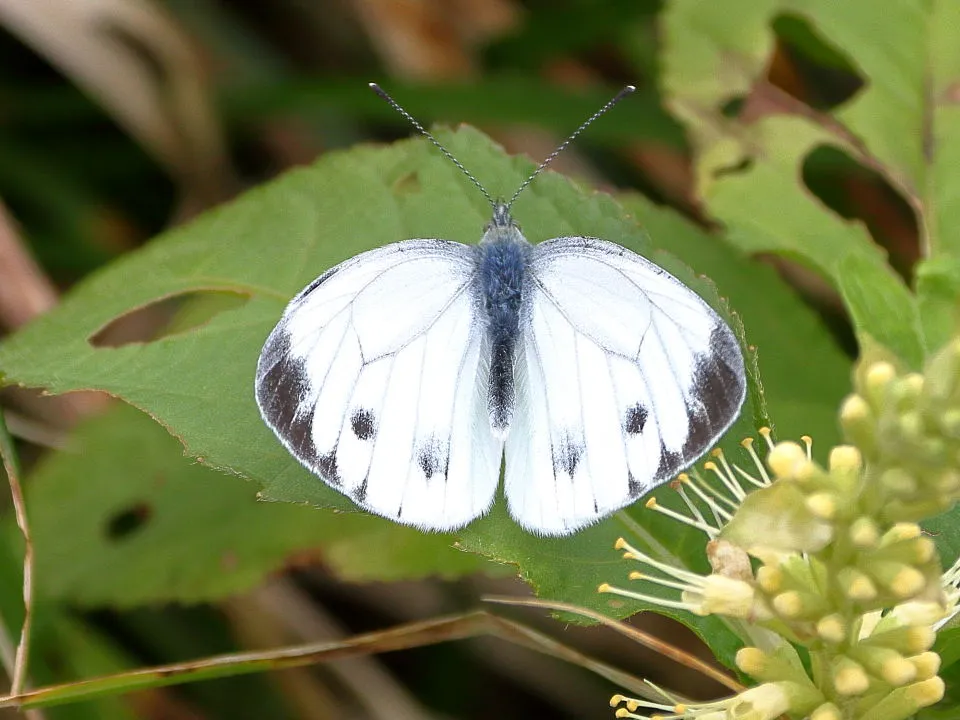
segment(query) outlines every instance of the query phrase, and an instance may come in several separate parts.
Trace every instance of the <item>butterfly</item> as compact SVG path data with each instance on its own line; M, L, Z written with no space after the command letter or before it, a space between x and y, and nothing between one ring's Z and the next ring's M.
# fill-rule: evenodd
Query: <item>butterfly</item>
M704 300L663 269L618 244L592 237L568 236L530 245L509 212L518 194L586 127L633 89L630 85L586 121L524 182L508 203L497 202L445 148L377 85L370 85L463 171L489 200L494 211L477 246L439 239L411 239L364 252L324 272L291 300L263 347L256 370L255 398L264 421L298 462L367 511L422 530L447 531L460 528L490 510L502 473L508 513L526 530L545 536L566 535L600 520L672 478L708 450L736 419L745 397L744 363L739 344L730 328Z

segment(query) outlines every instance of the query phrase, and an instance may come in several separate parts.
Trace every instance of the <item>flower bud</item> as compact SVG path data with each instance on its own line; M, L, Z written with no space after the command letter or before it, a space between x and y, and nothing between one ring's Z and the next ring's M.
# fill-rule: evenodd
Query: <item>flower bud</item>
M781 681L764 683L748 689L731 699L724 714L717 716L718 720L722 718L742 718L746 720L775 720L788 712L804 715L823 702L823 696L806 680L802 682ZM702 720L710 720L708 715L704 715Z
M797 591L788 591L775 596L772 601L773 608L783 618L793 620L815 618L823 612L824 606L823 600L814 594Z
M906 684L914 680L917 674L916 666L908 660L901 657L892 657L881 665L879 675L887 682L893 686L898 687Z
M915 540L910 547L912 554L912 563L920 565L928 563L935 559L937 555L936 545L932 539L928 537L922 537Z
M833 520L837 512L837 498L832 492L817 492L807 497L805 501L807 507L814 516L820 519L828 521Z
M855 446L849 445L841 445L833 448L830 453L828 466L831 472L846 473L858 473L862 468L863 461L861 453Z
M835 663L833 669L833 683L838 694L848 696L863 694L869 688L869 679L867 673L860 664L845 656L840 656Z
M922 572L911 566L900 562L873 560L869 566L869 572L881 585L887 588L898 598L905 599L916 596L926 587L926 579Z
M744 619L756 617L757 606L755 589L752 584L738 579L712 574L704 579L697 591L682 591L681 596L682 601L691 605L691 610L696 614L702 616L716 614Z
M840 586L846 597L856 602L869 602L877 598L878 592L874 583L866 574L855 568L847 566L839 571L837 577Z
M923 533L922 529L918 524L911 522L897 522L885 532L881 540L881 546L887 546L896 543L920 537Z
M777 444L769 453L767 460L769 467L778 478L787 478L798 479L808 477L812 471L812 464L808 458L804 449L797 443L785 441Z
M869 456L873 454L877 444L876 431L876 419L868 403L862 396L854 394L847 397L841 406L840 415L840 421L848 439L862 451Z
M745 673L759 679L769 665L768 660L768 655L758 648L754 647L744 647L737 652L735 656L735 663L740 670Z
M849 534L851 542L856 546L862 549L870 548L876 546L880 540L880 536L879 529L876 523L872 518L865 516L861 516L851 523Z
M864 561L869 564L878 561L898 562L914 566L922 566L932 561L936 556L936 547L932 539L928 537L919 537L909 540L905 540L881 546L879 550L866 554Z
M768 594L774 594L781 590L783 586L783 573L780 568L774 565L763 565L757 570L756 577L757 583L764 592Z
M842 720L842 716L838 707L832 703L825 703L815 709L810 716L810 720Z
M914 681L917 674L915 665L895 651L888 648L878 647L860 646L851 651L856 659L871 673L883 679L892 686L898 687Z
M816 629L818 636L826 642L834 644L838 644L844 641L847 637L848 629L843 617L838 613L834 613L821 618L816 625Z
M941 663L941 658L936 652L928 651L911 657L907 659L913 664L916 669L916 676L917 680L925 680L936 676L940 669Z
M901 378L899 382L894 384L892 388L892 393L895 397L897 410L902 414L906 410L914 408L918 405L918 401L924 389L926 382L924 376L918 373L909 373Z
M864 377L864 389L875 407L881 405L887 390L896 377L896 370L893 365L887 362L881 361L872 364L866 371Z
M871 720L905 720L913 716L921 709L939 702L943 697L945 689L943 681L938 677L935 677L895 689L870 708L868 714L862 716Z
M878 630L862 641L862 644L878 647L887 647L897 651L905 656L911 656L918 655L930 649L936 638L936 633L932 627L924 625L898 627L888 630Z
M933 626L945 616L947 610L940 603L929 601L911 601L896 605L884 618L879 628L880 632L907 626Z

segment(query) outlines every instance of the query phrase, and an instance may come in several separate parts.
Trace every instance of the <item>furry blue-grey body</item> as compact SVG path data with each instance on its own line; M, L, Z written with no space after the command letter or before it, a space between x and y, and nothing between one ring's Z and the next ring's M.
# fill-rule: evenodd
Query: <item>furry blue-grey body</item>
M492 428L503 435L508 430L513 412L515 395L513 363L519 330L524 288L531 246L523 237L505 205L498 204L477 249L478 257L478 291L481 301L489 339L490 359L488 406Z

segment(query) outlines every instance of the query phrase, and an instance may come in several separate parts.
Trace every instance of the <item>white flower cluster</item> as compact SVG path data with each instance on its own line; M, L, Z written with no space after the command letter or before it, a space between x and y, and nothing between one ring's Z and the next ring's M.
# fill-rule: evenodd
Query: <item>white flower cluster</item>
M629 575L648 584L647 593L603 584L598 590L700 615L723 615L767 629L776 639L769 648L743 647L736 656L737 668L757 681L758 685L720 702L663 704L615 695L616 717L700 720L772 720L786 713L815 720L903 720L944 697L939 656L930 650L940 626L956 613L960 592L960 564L942 575L934 543L916 522L952 506L960 497L960 342L954 342L935 356L922 373L900 374L889 361L867 363L857 374L857 391L842 405L841 422L851 444L832 449L826 469L812 459L812 441L773 443L768 430L761 431L768 448L765 464L749 440L743 443L753 468L749 471L730 463L718 450L700 473L681 476L676 483L685 511L670 509L651 501L647 506L702 530L709 538L707 550L713 572L705 577L655 560L621 538L616 546L644 568ZM800 662L794 646L804 647L809 655L809 669Z

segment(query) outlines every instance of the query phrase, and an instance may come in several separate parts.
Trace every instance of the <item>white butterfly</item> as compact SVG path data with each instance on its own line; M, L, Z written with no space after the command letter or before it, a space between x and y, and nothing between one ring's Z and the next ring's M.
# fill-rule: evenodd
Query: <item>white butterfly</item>
M493 217L476 247L439 239L411 239L360 254L328 270L293 298L263 347L256 373L256 399L264 420L300 463L366 510L421 529L443 531L462 527L491 508L503 465L509 513L527 530L543 535L567 535L619 509L673 477L709 449L737 417L745 396L744 366L739 344L729 327L700 297L658 266L614 243L591 237L562 237L530 245L509 214L513 200L565 145L632 88L626 89L587 121L527 179L508 204L495 202L468 172L493 205ZM372 86L440 148L436 141L378 87Z

